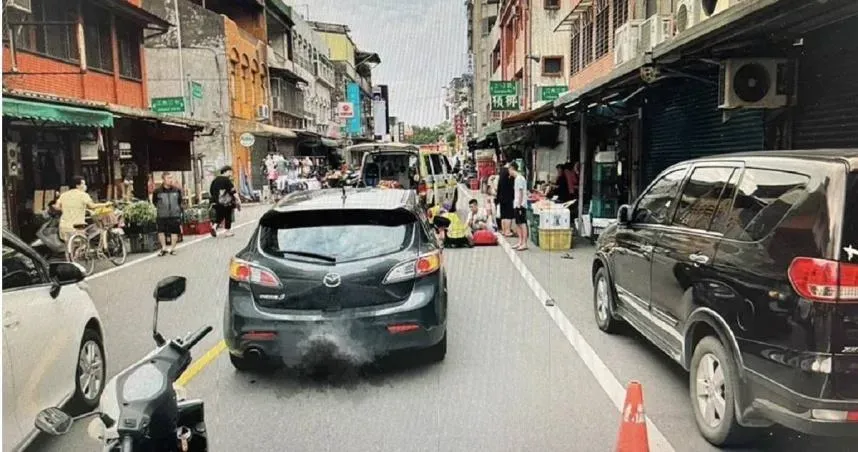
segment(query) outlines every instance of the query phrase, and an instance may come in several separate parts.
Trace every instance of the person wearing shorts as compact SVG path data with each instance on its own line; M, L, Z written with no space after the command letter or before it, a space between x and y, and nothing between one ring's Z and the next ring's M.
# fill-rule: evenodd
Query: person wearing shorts
M513 203L514 213L514 219L518 234L518 243L513 249L520 251L528 250L528 230L526 210L527 190L527 183L525 178L520 172L515 162L509 163L509 171L514 180L514 199Z
M153 191L151 199L157 210L156 224L158 237L161 247L158 255L163 256L167 254L175 255L175 248L178 242L178 237L181 232L182 216L183 212L182 205L182 190L174 184L172 173L167 172L162 173L162 184ZM171 237L170 248L167 250L166 241L166 236L168 233Z

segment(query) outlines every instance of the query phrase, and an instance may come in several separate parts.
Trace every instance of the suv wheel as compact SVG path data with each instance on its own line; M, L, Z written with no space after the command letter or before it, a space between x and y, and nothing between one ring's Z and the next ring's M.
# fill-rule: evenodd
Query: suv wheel
M593 283L594 291L593 295L594 305L594 312L597 325L603 331L610 334L617 332L620 321L615 318L613 309L614 305L613 292L607 274L605 267L601 267L597 272L594 278Z
M739 382L737 369L732 357L728 354L719 340L711 335L702 339L695 348L690 367L690 393L692 405L699 431L706 440L716 446L736 445L748 441L752 430L738 424L735 408L735 396Z

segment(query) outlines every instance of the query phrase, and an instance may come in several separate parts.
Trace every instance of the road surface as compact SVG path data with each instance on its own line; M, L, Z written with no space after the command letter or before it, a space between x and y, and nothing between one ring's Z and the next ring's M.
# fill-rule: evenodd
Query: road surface
M339 372L327 378L312 378L284 370L271 375L237 373L223 351L186 384L191 397L205 399L211 450L228 451L525 451L613 451L618 431L624 384L634 379L643 383L652 450L692 452L714 450L698 435L689 405L687 375L635 333L606 337L594 326L588 273L591 253L586 249L576 250L574 260L535 250L517 254L506 247L446 250L450 292L448 353L445 362L429 366L414 362L384 362L376 368ZM174 337L208 323L216 330L197 346L196 358L219 346L229 258L248 241L253 226L243 226L230 238L188 240L175 256L143 259L89 280L90 290L105 323L109 375L113 375L151 350L152 289L158 280L173 273L189 277L188 292L178 302L164 305L160 312L161 332ZM746 451L841 451L858 450L846 441L803 437L784 429L772 429ZM98 445L86 436L84 422L63 438L39 438L30 450L59 451L94 451ZM241 212L239 224L263 213L262 207ZM543 299L552 298L556 305L546 307Z

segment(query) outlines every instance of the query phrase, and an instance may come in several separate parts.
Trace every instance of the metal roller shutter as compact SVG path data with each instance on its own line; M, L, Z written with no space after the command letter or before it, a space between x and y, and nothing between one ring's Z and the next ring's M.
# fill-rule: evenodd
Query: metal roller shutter
M647 92L648 101L644 109L643 184L648 184L663 170L671 165L689 159L727 153L764 150L764 116L762 111L751 110L737 111L727 122L723 121L722 110L718 109L718 86L694 80L672 80Z
M855 20L850 20L848 25L835 28L827 27L824 31L808 36L805 40L806 44L799 65L799 77L797 95L798 104L796 108L793 133L793 148L798 149L829 148L858 148L858 28Z

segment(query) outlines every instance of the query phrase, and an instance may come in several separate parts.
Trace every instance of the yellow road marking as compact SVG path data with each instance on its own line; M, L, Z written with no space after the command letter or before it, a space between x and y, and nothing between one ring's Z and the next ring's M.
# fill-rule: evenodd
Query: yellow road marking
M226 350L226 345L224 340L222 340L209 350L196 361L191 364L175 383L181 386L185 386L200 372L217 358L220 354Z

